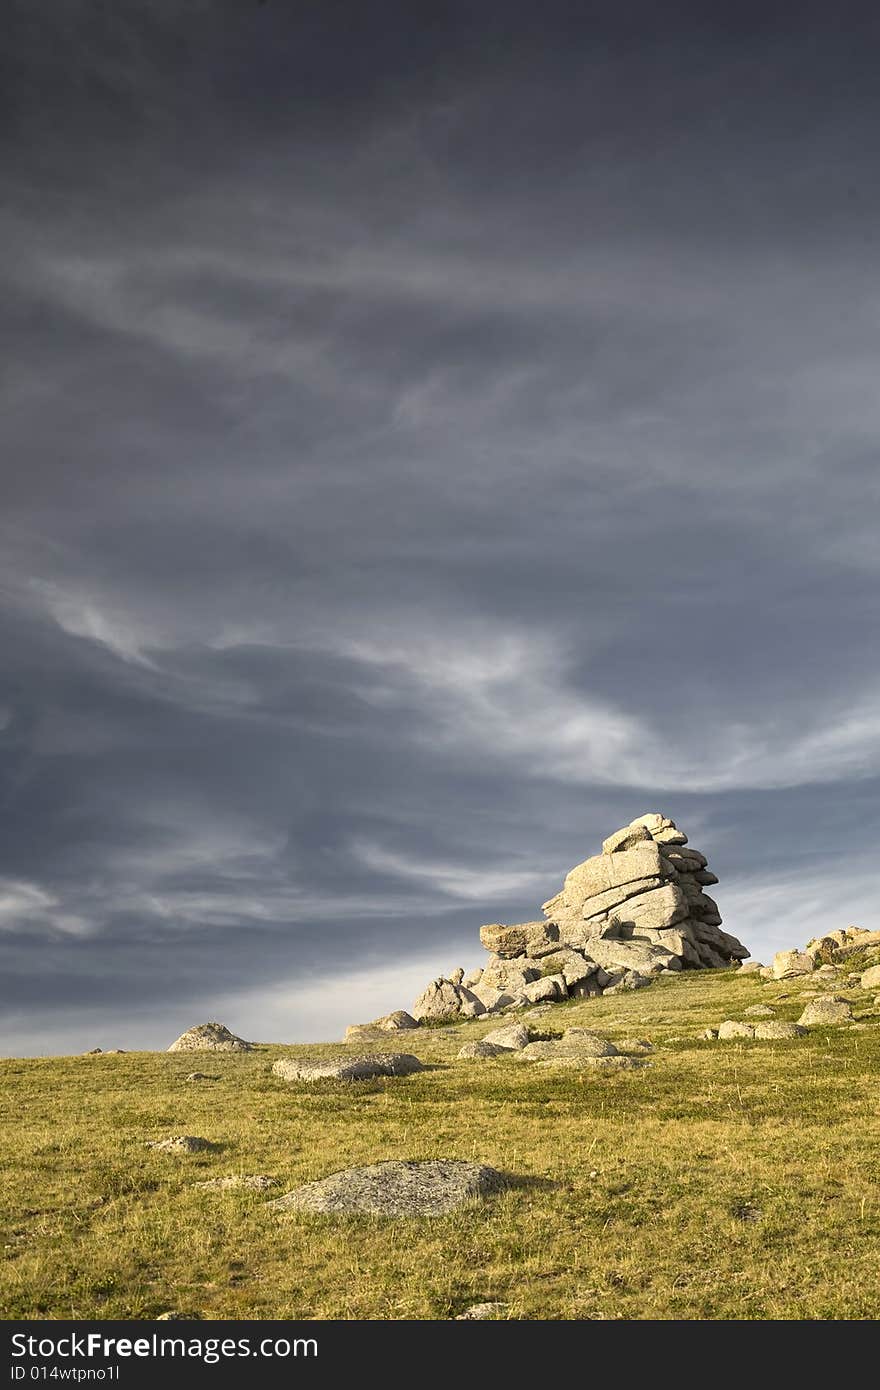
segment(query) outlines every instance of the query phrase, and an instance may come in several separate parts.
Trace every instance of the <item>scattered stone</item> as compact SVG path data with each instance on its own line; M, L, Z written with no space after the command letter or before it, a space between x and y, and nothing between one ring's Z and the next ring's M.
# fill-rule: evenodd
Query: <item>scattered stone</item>
M738 1021L726 1020L720 1024L717 1035L719 1040L727 1040L737 1038L754 1038L756 1026Z
M184 1321L194 1321L201 1320L201 1315L194 1312L188 1312L176 1310L169 1310L157 1315L157 1320Z
M559 1055L539 1059L535 1062L536 1066L544 1068L559 1067L574 1070L583 1070L604 1072L631 1070L644 1067L648 1064L641 1059L622 1056L610 1056L598 1057L574 1055Z
M325 1057L314 1055L295 1058L280 1058L272 1065L272 1073L286 1081L314 1081L324 1079L349 1080L360 1080L383 1076L400 1076L423 1070L423 1065L415 1056L408 1054L373 1054L361 1056Z
M198 1152L211 1149L215 1147L209 1140L195 1136L185 1135L168 1136L161 1140L146 1142L146 1146L156 1152L178 1154Z
M719 1034L719 1030L710 1027L705 1029L700 1036L702 1040L717 1040Z
M619 1050L630 1053L638 1053L645 1054L653 1052L655 1049L653 1044L649 1041L645 1039L632 1039L628 1038L621 1041L617 1044Z
M506 1050L520 1050L528 1044L530 1039L528 1029L520 1023L512 1023L493 1030L484 1036L483 1042L495 1045Z
M344 1041L356 1041L364 1039L378 1032L391 1032L409 1030L420 1027L419 1022L405 1010L396 1010L369 1023L352 1025L346 1029Z
M496 1057L502 1055L509 1055L510 1049L485 1041L475 1041L464 1044L457 1054L459 1060L472 1060Z
M777 980L793 978L798 976L812 973L815 967L813 958L810 954L796 950L789 950L776 953L771 967L773 978Z
M484 1302L472 1305L456 1316L456 1320L506 1320L509 1309L509 1304L501 1302Z
M188 1074L184 1077L185 1082L212 1081L216 1081L221 1078L217 1075L208 1074L196 1071Z
M618 1049L607 1039L585 1029L568 1029L561 1038L532 1042L513 1055L528 1062L566 1057L598 1057L618 1055Z
M806 1026L821 1024L835 1025L854 1021L852 1009L849 1003L839 996L825 996L812 999L803 1012L799 1020L800 1024Z
M805 1035L807 1030L799 1024L781 1020L774 1020L756 1024L754 1030L755 1039L773 1040L799 1037Z
M504 1175L488 1166L460 1160L399 1161L393 1160L343 1170L294 1190L268 1205L279 1212L290 1209L343 1214L366 1213L388 1218L445 1214L501 1189L507 1184Z
M744 1010L744 1017L751 1018L751 1017L760 1018L774 1018L774 1009L767 1005L761 1003L750 1006Z
M96 1047L87 1051L82 1055L86 1056L103 1055L103 1049L99 1047Z
M278 1185L277 1180L271 1176L259 1174L253 1175L234 1175L223 1177L219 1177L194 1183L193 1187L208 1191L223 1191L243 1189L250 1190L264 1190Z
M214 1022L196 1025L185 1032L168 1048L168 1052L199 1050L244 1051L252 1050L252 1044L236 1036L222 1024Z

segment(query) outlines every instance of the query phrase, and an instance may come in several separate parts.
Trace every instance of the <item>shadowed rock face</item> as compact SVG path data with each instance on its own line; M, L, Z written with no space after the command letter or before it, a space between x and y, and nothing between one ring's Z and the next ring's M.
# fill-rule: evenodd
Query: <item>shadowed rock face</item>
M185 1032L167 1048L169 1052L200 1050L248 1051L252 1049L252 1044L238 1037L222 1024L215 1022L209 1022L204 1024L196 1025Z
M296 1210L345 1214L360 1213L392 1218L445 1214L504 1187L506 1178L498 1171L484 1165L460 1160L431 1160L419 1162L389 1161L343 1170L294 1190L269 1204L274 1211Z

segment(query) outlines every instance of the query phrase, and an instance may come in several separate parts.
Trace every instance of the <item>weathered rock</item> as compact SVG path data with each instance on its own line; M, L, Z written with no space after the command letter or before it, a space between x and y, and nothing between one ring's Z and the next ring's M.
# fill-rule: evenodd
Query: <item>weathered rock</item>
M603 1072L632 1070L650 1065L642 1059L621 1055L596 1057L581 1055L556 1054L536 1060L533 1065L543 1068L562 1068L581 1071Z
M390 1014L379 1018L369 1023L352 1025L346 1029L345 1041L356 1041L375 1033L403 1031L414 1029L420 1026L419 1022L405 1010L396 1010Z
M204 1024L196 1025L186 1031L168 1047L168 1052L200 1050L238 1051L250 1051L253 1045L236 1036L222 1024L215 1022L209 1022Z
M474 992L483 1004L486 1013L496 1013L524 998L518 990L512 991L497 989L481 981L474 989Z
M277 1180L270 1176L259 1174L253 1175L234 1175L223 1177L219 1177L194 1183L195 1188L208 1191L250 1190L265 1190L278 1185Z
M651 833L644 824L633 824L616 831L603 842L602 851L605 855L637 847L641 843L652 840Z
M761 962L754 960L748 960L742 962L738 970L737 974L746 974L760 972L767 968Z
M220 1079L219 1075L209 1074L197 1071L185 1075L184 1082L215 1081Z
M460 986L463 982L465 973L463 967L459 967L453 971L448 978L454 986Z
M754 1035L756 1039L773 1040L792 1038L803 1036L806 1032L806 1028L798 1024L781 1020L766 1021L755 1024Z
M568 1056L573 1057L597 1057L618 1056L618 1049L609 1040L585 1029L568 1029L561 1038L543 1041L532 1042L515 1054L517 1058L528 1061L536 1061Z
M601 921L606 919L630 899L638 897L663 886L663 879L658 877L641 878L590 897L584 902L579 916L588 921ZM568 931L563 927L563 934L567 937Z
M636 968L640 973L649 974L669 965L673 958L670 952L662 947L636 940L616 940L612 938L592 938L584 947L594 961L607 972L618 968L623 970Z
M309 1082L323 1079L354 1080L368 1079L379 1076L400 1076L423 1070L423 1064L415 1057L409 1054L374 1054L361 1056L326 1057L316 1055L279 1059L273 1064L272 1073L285 1081L300 1081Z
M483 1040L465 1043L456 1055L460 1060L470 1060L490 1058L509 1053L511 1049Z
M725 1040L737 1038L753 1038L755 1034L755 1026L747 1023L730 1020L726 1020L720 1024L718 1031L718 1040Z
M483 968L477 968L466 974L462 983L467 988L473 990L474 987L480 983L483 973Z
M808 1003L799 1020L800 1025L806 1026L822 1024L836 1025L853 1021L853 1015L851 1006L848 1001L837 996L826 996L815 997Z
M654 1045L649 1041L645 1039L640 1039L628 1038L621 1041L617 1044L619 1050L626 1053L646 1054L651 1053L655 1050Z
M508 959L523 955L539 957L552 951L559 944L559 932L554 923L542 920L512 925L488 924L480 928L480 940L485 949L504 959Z
M507 1184L504 1175L488 1166L460 1160L432 1160L413 1162L392 1160L343 1170L299 1188L268 1204L275 1211L295 1210L343 1214L366 1213L388 1218L444 1214L470 1204L479 1198L501 1190Z
M167 1137L161 1140L147 1141L146 1146L156 1152L178 1155L209 1150L216 1146L210 1141L201 1137L186 1135L176 1135Z
M483 1042L493 1044L507 1050L518 1050L526 1046L529 1042L529 1033L527 1028L520 1023L512 1023L498 1028L491 1031L484 1036Z
M559 974L541 978L525 985L522 992L529 1003L537 1003L543 1000L560 1000L567 997L567 987L563 976Z
M755 1017L758 1018L774 1018L774 1009L767 1005L758 1003L749 1007L744 1010L744 1017L749 1018Z
M860 987L866 990L871 990L876 988L880 988L880 964L869 968L860 975Z
M450 981L440 977L432 981L413 1006L412 1014L420 1022L443 1019L449 1017L465 1017L478 1016L485 1012L485 1006L475 994L462 985L455 985Z
M479 988L480 993L486 986L515 993L521 992L525 985L541 977L542 971L540 964L535 960L521 956L514 959L501 958L497 956L490 956L483 973Z
M814 961L808 953L795 950L789 950L776 953L771 967L773 976L776 980L791 978L801 975L813 973L814 967Z
M561 974L568 988L596 973L599 967L595 961L587 960L583 954L570 947L558 947L553 953L543 958L541 962L543 975Z
M506 1320L510 1305L502 1302L483 1302L472 1305L456 1316L456 1320Z
M575 905L584 903L596 895L637 880L663 878L668 875L658 847L650 841L633 849L594 856L572 869L564 880L563 893L567 901Z

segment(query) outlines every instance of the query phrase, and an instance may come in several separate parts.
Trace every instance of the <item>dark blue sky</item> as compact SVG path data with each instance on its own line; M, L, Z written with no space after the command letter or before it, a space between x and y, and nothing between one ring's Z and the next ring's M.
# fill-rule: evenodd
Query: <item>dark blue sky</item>
M245 1036L334 1037L345 1024L407 1003L434 972L480 961L480 923L527 918L610 830L649 809L673 816L711 860L726 926L762 957L826 927L876 924L880 710L878 468L880 24L867 8L826 6L253 4L12 0L2 53L2 513L0 517L0 938L4 1052L165 1045L188 1024L217 1015Z

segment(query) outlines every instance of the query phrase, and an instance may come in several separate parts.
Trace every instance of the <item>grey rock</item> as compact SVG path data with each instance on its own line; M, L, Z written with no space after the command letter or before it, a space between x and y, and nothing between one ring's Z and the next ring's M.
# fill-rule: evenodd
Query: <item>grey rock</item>
M366 1213L388 1218L444 1214L473 1203L477 1199L501 1190L507 1184L504 1175L491 1167L461 1160L431 1160L415 1162L393 1160L343 1170L299 1188L268 1204L275 1211L295 1210L343 1214Z
M278 1185L277 1180L270 1176L258 1174L252 1175L234 1175L215 1178L194 1183L195 1188L207 1191L253 1190L265 1190Z
M542 978L525 985L522 992L528 1002L536 1003L546 1000L560 1000L567 997L567 989L564 978L561 974Z
M209 1022L204 1024L196 1025L186 1031L168 1047L168 1052L200 1050L238 1051L250 1051L253 1045L234 1035L224 1025L217 1022Z
M744 1022L727 1020L720 1024L718 1031L718 1040L726 1040L740 1038L753 1038L755 1034L755 1026Z
M758 1003L749 1007L744 1010L744 1017L749 1018L772 1018L775 1016L773 1008L765 1004Z
M587 1029L568 1029L561 1038L549 1040L532 1042L515 1054L518 1059L529 1061L536 1061L566 1056L591 1057L618 1056L618 1050L612 1042Z
M450 974L449 979L453 985L458 986L463 983L465 973L463 968L458 967Z
M851 1005L846 1000L836 996L820 996L810 1001L799 1019L799 1023L804 1026L823 1024L836 1025L853 1021L853 1015Z
M441 977L439 977L430 983L413 1005L412 1015L420 1022L435 1020L451 1017L462 1017L477 1016L485 1012L485 1006L475 994L461 985L457 986Z
M581 1071L605 1072L633 1070L650 1065L641 1059L627 1056L610 1056L596 1057L568 1054L559 1054L538 1059L534 1065L543 1068L562 1068Z
M781 1020L766 1021L755 1024L754 1034L755 1038L764 1040L793 1038L803 1036L807 1030L799 1024Z
M485 949L504 959L508 959L523 955L538 957L552 950L559 942L559 932L554 923L542 920L516 924L487 924L480 928L480 940Z
M522 1023L512 1023L490 1031L484 1037L482 1042L493 1044L505 1050L519 1050L529 1044L529 1031Z
M651 839L651 834L647 827L641 824L633 824L616 831L602 843L602 853L609 854L633 848Z
M197 1071L185 1075L184 1082L215 1081L220 1079L219 1075L209 1074Z
M506 1320L510 1305L502 1302L483 1302L472 1305L456 1316L456 1320Z
M424 1065L415 1057L409 1054L374 1054L361 1056L324 1057L317 1055L278 1059L272 1066L272 1073L285 1081L300 1081L309 1082L323 1079L354 1080L368 1079L379 1076L402 1076L422 1070Z
M742 962L737 973L740 974L746 974L760 972L764 971L767 967L763 966L762 963L756 960L747 960Z
M801 975L812 973L815 967L814 959L807 953L796 950L789 950L776 953L771 967L773 978L778 980L792 978Z
M868 968L860 975L860 987L866 990L871 990L876 988L880 988L880 964Z
M161 1140L148 1141L145 1146L157 1152L178 1155L188 1153L193 1153L211 1149L215 1147L211 1141L200 1137L187 1135L176 1135L167 1137Z
M500 1055L509 1054L510 1049L498 1045L484 1040L465 1043L457 1054L458 1059L465 1060L472 1060L496 1057Z

